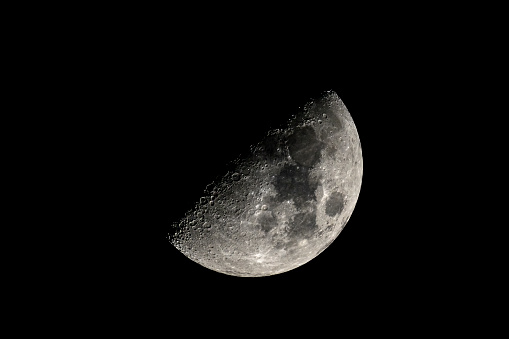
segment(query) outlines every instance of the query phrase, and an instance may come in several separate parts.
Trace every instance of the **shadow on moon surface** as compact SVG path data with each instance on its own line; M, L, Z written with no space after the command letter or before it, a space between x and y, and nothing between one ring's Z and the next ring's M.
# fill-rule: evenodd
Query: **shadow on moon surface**
M342 101L333 91L325 92L317 101L311 101L283 127L271 129L261 141L251 146L250 153L231 161L230 170L205 188L205 196L198 197L194 208L190 210L180 222L174 223L169 235L170 242L190 259L210 269L226 274L240 276L264 276L282 273L304 264L323 251L339 234L348 220L355 206L360 190L362 175L362 156L359 138L353 121Z

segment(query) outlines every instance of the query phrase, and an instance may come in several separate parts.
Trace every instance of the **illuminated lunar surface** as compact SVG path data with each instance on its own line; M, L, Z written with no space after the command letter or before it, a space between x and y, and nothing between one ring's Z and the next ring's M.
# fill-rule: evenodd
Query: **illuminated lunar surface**
M181 220L172 225L169 234L170 242L191 260L212 270L230 275L248 277L275 275L291 270L308 262L329 246L344 228L354 209L360 192L363 168L363 162L360 142L356 127L346 107L336 93L328 91L319 98L306 104L300 113L290 119L284 128L270 130L264 139L251 147L250 153L232 161L234 169L206 187L202 197L198 197L194 208L186 213Z

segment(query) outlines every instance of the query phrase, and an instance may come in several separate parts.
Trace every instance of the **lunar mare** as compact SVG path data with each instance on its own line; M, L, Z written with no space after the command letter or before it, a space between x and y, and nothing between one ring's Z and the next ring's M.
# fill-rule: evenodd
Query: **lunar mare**
M360 192L363 168L363 162L359 136L353 120L341 99L333 91L328 91L317 100L307 103L300 113L290 119L286 127L270 130L262 141L252 147L249 155L237 158L232 162L234 170L207 186L202 197L198 197L196 205L179 222L173 223L169 233L170 242L190 259L212 270L230 275L248 277L275 275L299 267L314 258L332 243L347 223L354 209Z

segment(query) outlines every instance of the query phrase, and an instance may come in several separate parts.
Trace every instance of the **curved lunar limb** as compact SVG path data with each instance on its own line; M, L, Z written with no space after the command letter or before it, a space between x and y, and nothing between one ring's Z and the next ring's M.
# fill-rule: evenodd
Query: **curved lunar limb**
M230 275L249 277L274 275L288 271L306 263L318 255L334 241L348 221L355 207L361 188L363 162L360 141L355 125L346 107L336 93L328 91L320 98L305 105L301 112L289 120L286 127L268 131L267 136L257 144L252 146L249 155L233 160L234 170L207 186L202 197L198 197L196 204L179 222L172 225L169 235L170 242L190 259L212 270Z

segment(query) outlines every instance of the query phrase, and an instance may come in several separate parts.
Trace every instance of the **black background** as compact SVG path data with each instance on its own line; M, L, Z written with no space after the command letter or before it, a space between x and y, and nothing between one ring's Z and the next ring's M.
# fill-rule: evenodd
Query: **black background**
M392 332L412 323L411 331L434 330L441 324L451 324L451 314L470 303L471 293L481 290L470 283L481 276L470 268L473 263L484 266L476 241L460 237L464 234L479 234L484 221L465 231L471 211L491 212L478 206L483 194L472 193L471 187L485 187L478 173L463 175L475 163L486 164L484 150L491 146L478 132L489 129L482 115L486 109L472 97L491 81L475 79L476 74L499 74L499 70L488 67L500 43L478 23L478 8L430 6L392 7L386 3L350 10L343 2L337 8L320 7L299 16L286 7L282 10L250 7L233 11L213 5L211 11L191 2L191 8L141 8L140 4L67 10L47 8L59 19L55 21L32 8L41 24L9 26L9 35L25 29L26 35L11 52L20 59L21 66L6 64L17 75L10 87L19 93L21 129L36 137L27 142L37 158L20 151L19 158L30 158L26 176L44 187L20 193L51 205L40 214L30 209L22 212L37 217L36 229L57 240L54 247L22 227L25 238L42 243L43 249L29 256L42 262L33 278L26 281L29 289L37 288L49 301L41 306L47 315L54 295L63 295L70 307L60 307L68 318L82 318L94 330L104 323L111 332L137 329L145 336L152 328L171 334L182 330L194 337L195 331L233 333L243 337L256 329L265 336L274 327L285 330L324 329L343 334L352 323L355 331L388 329ZM205 185L223 171L223 164L244 151L273 125L283 122L298 106L325 90L335 90L348 107L359 132L364 160L364 174L359 199L350 221L336 240L319 256L303 266L281 275L259 278L241 278L222 275L195 264L171 246L166 238L169 224L182 216L200 196ZM491 12L480 15L496 24L488 28L500 32ZM39 253L54 253L53 260L39 259ZM460 327L466 328L464 319L459 319ZM62 221L62 231L53 224Z
M426 122L416 118L425 110L430 67L422 63L422 45L409 45L372 33L351 41L334 32L328 32L326 42L303 38L289 44L284 37L253 39L220 38L205 35L180 37L178 33L165 40L145 36L120 43L115 39L107 40L104 49L112 52L89 56L79 72L90 86L78 96L92 99L82 102L91 129L84 142L94 146L91 181L99 187L96 206L107 215L94 222L101 248L91 250L98 263L90 277L93 294L97 291L118 312L129 318L129 312L142 313L140 320L161 324L167 317L177 321L195 315L212 318L233 316L238 311L263 319L267 313L256 315L260 308L276 317L279 312L286 314L317 313L329 304L341 312L353 312L360 317L367 312L386 312L387 305L396 303L400 309L411 307L429 295L429 287L438 283L437 274L431 275L423 227L427 208L419 203L416 192L425 191L426 152L413 134ZM167 235L170 223L178 220L200 197L205 186L225 170L224 164L246 150L272 127L277 127L311 98L317 97L326 90L334 90L345 103L356 125L362 145L364 172L359 199L350 220L338 238L320 255L305 265L280 275L257 278L232 277L209 270L189 260L168 242Z
M161 70L158 65L149 68L148 75L130 81L137 91L116 94L128 103L109 129L115 129L113 148L109 156L120 161L111 178L130 200L121 213L127 217L128 228L120 224L119 241L129 232L127 243L120 244L128 255L118 253L119 267L134 280L131 297L147 298L159 304L168 298L200 305L205 299L217 304L239 301L241 297L248 303L256 303L257 297L272 300L282 299L292 303L305 299L351 300L358 298L385 298L387 287L392 291L400 284L407 286L409 277L403 274L410 267L404 252L411 246L412 239L405 238L405 230L413 225L403 225L399 217L409 212L400 210L402 197L397 192L406 178L405 167L411 165L402 153L402 137L394 135L394 124L400 124L392 114L395 99L401 104L401 94L390 90L393 82L387 78L393 76L382 60L368 57L368 51L345 50L340 53L352 56L338 59L335 54L324 53L312 60L295 59L288 55L273 57L279 51L268 49L266 57L251 56L238 60L224 59L229 52L223 52L213 59L207 54L186 61L187 54L168 61L169 65ZM260 278L239 278L216 273L189 260L171 245L166 238L170 222L178 220L200 197L205 186L225 171L225 162L248 150L249 145L259 140L271 126L275 127L285 122L302 104L326 90L334 90L342 99L351 113L359 133L364 157L364 174L360 196L350 221L333 244L311 262L284 274Z

